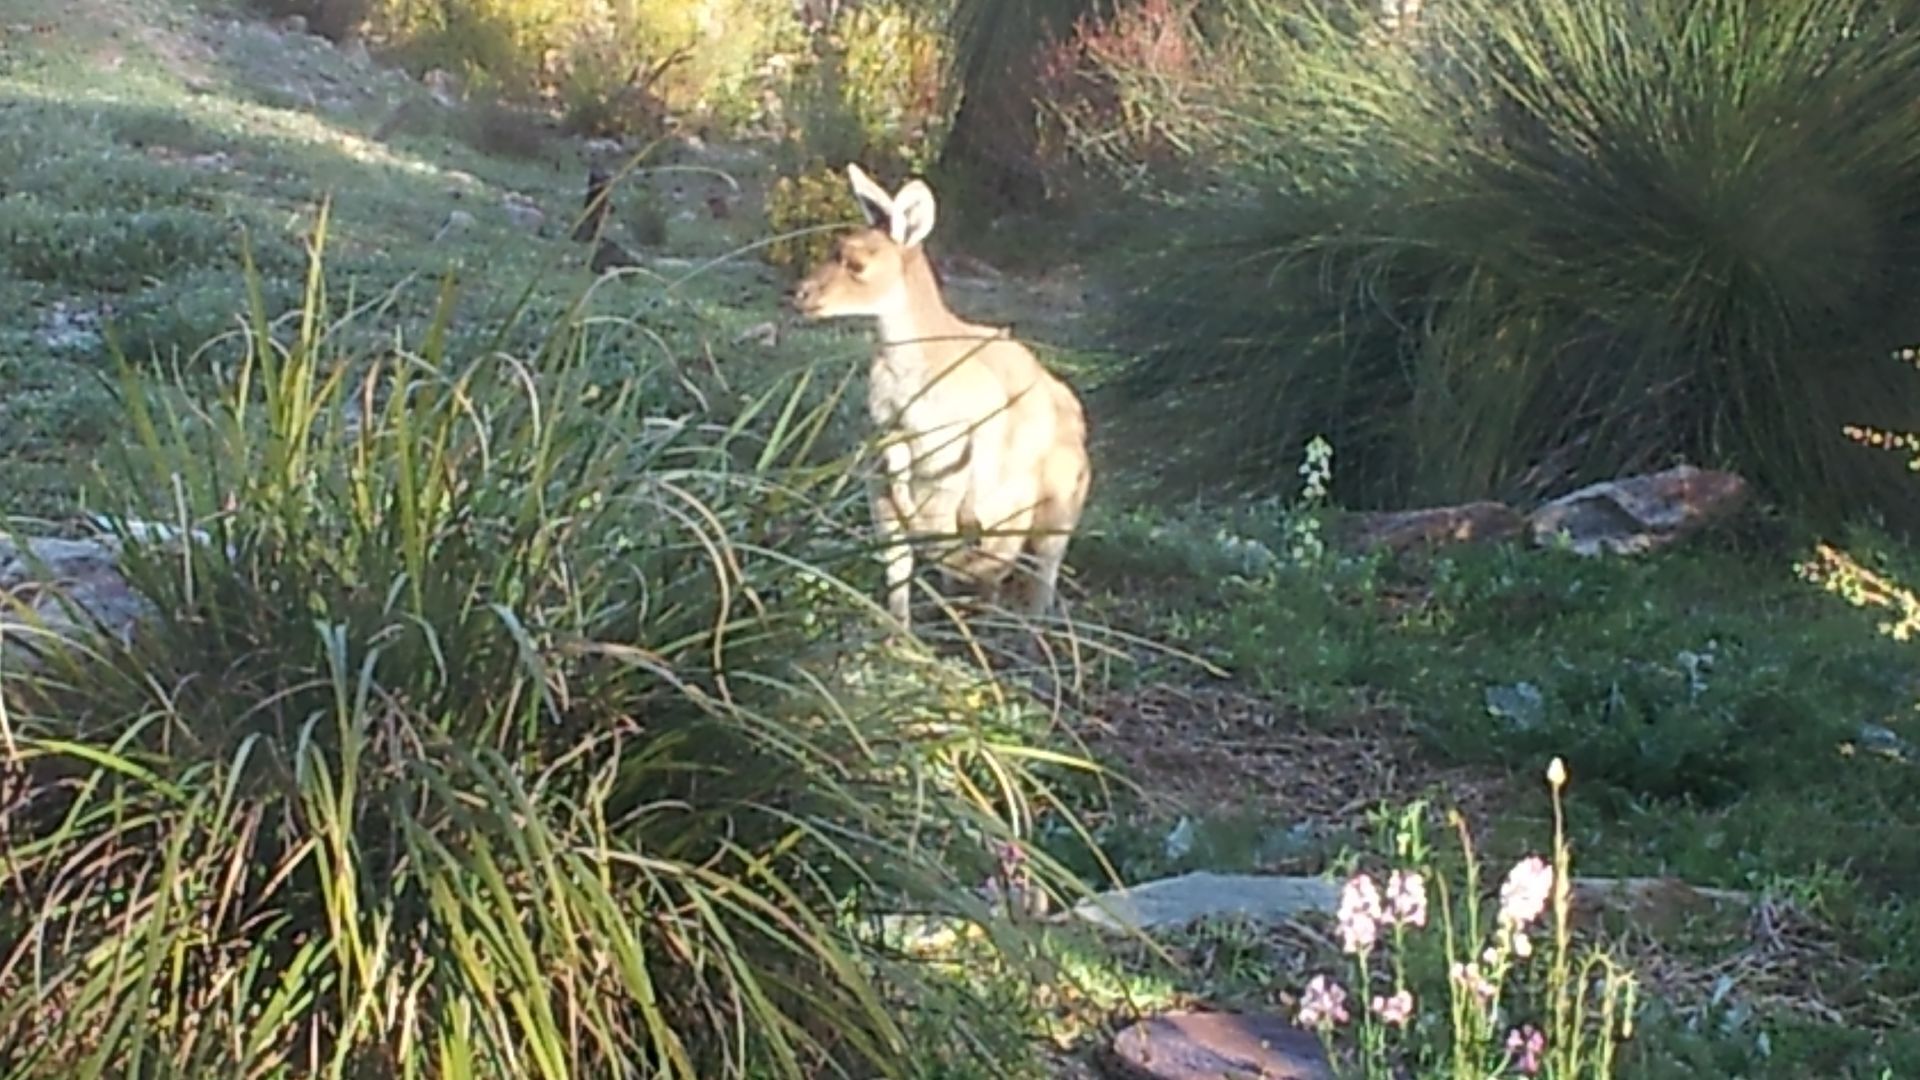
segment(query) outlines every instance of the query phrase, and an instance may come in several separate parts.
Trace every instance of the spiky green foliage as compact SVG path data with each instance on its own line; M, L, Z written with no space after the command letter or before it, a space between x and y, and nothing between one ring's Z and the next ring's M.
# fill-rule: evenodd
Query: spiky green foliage
M1920 291L1920 116L1906 105L1920 95L1920 39L1879 0L1656 0L1624 7L1537 0L1431 3L1416 34L1386 40L1363 18L1297 15L1251 0L1234 23L1236 58L1267 57L1257 90L1211 95L1207 123L1234 154L1223 197L1170 223L1160 258L1139 261L1138 292L1119 312L1143 355L1131 389L1190 434L1200 476L1226 470L1260 487L1288 479L1300 445L1317 432L1340 448L1345 498L1358 504L1493 495L1518 498L1677 458L1733 466L1811 510L1907 506L1895 470L1847 456L1831 436L1844 423L1911 412L1920 401L1879 359L1914 334Z
M971 1052L1017 1063L1017 1048L994 1044L994 1014L887 949L864 917L900 904L982 918L996 941L1016 941L972 893L997 841L1027 828L1048 800L1044 774L1074 762L1031 742L1043 722L985 672L886 653L876 606L840 572L872 561L844 524L859 520L843 465L796 467L833 403L801 409L798 388L763 398L727 427L644 412L644 379L606 374L591 325L570 313L533 356L448 351L452 290L423 335L368 355L348 346L373 307L329 302L316 256L303 307L270 321L255 278L240 360L216 409L126 371L125 396L136 451L107 475L116 520L170 520L177 536L122 525L127 573L155 612L130 646L80 641L4 686L8 795L0 872L0 1073L9 1076L873 1077L928 1074Z

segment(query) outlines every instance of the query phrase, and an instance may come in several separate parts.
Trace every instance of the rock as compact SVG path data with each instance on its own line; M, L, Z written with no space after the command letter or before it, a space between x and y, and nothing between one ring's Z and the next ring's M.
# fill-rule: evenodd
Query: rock
M1564 541L1575 552L1589 557L1603 553L1639 554L1663 547L1733 513L1746 501L1747 483L1738 475L1683 465L1660 472L1597 483L1558 498L1534 511L1527 522L1535 543L1545 545Z
M724 195L716 193L707 196L706 203L711 217L717 220L723 220L730 217L730 204Z
M609 158L621 155L624 151L623 145L618 139L601 137L587 139L583 144L583 151L590 156L598 158Z
M756 324L745 329L733 339L734 345L754 341L764 347L771 348L777 346L779 338L779 328L776 322L768 321Z
M434 68L423 75L421 81L431 97L440 105L448 109L457 108L463 95L459 78L443 68Z
M1237 917L1275 926L1308 915L1332 915L1338 908L1340 883L1321 878L1271 875L1230 875L1196 872L1103 893L1082 901L1063 915L1108 929L1129 931L1177 929L1199 920ZM1577 920L1603 909L1615 911L1637 921L1656 921L1673 910L1695 911L1716 906L1751 904L1751 896L1735 891L1694 886L1675 878L1625 877L1574 877L1571 894Z
M1891 729L1879 724L1864 722L1859 727L1858 748L1904 764L1913 762L1917 756L1914 745Z
M1303 914L1331 911L1337 906L1339 885L1320 878L1257 875L1225 875L1201 871L1103 893L1079 902L1068 915L1110 930L1136 930L1179 927L1200 919L1235 915L1265 922L1281 923Z
M7 598L0 605L0 632L7 644L0 662L7 670L36 669L49 644L49 635L58 638L84 637L96 627L124 643L130 641L135 626L153 612L143 597L136 594L117 568L118 544L110 538L87 540L0 536L0 591Z
M18 536L0 533L0 620L0 670L37 670L45 654L62 639L77 640L99 631L123 644L130 643L139 624L156 614L151 604L134 590L118 567L123 541L160 548L178 547L184 534L175 526L95 515L89 520L98 535L88 539ZM196 543L212 543L212 536L204 530L194 529L184 535Z
M41 537L17 537L0 535L0 587L13 588L25 583L64 577L71 573L90 574L113 565L117 554L106 544L99 541Z
M51 306L42 322L39 338L42 346L55 351L88 351L100 345L103 339L100 313L58 299Z
M182 534L177 526L130 519L118 519L102 514L89 515L89 523L102 537L102 542L109 544L114 551L118 551L118 537L123 534L137 544L162 545L177 544ZM203 529L195 528L185 534L196 543L205 544L212 542L212 535ZM229 558L233 557L233 551L228 549Z
M1523 535L1528 521L1517 511L1502 503L1491 501L1478 501L1454 506L1355 515L1346 527L1352 531L1344 543L1358 549L1381 547L1397 552L1416 547L1460 543L1504 541Z
M1129 1026L1116 1035L1104 1061L1110 1073L1131 1080L1221 1080L1244 1077L1248 1080L1333 1080L1335 1075L1318 1036L1277 1015L1221 1012L1177 1012L1151 1017Z
M472 214L464 210L456 209L449 212L448 217L433 237L433 242L438 243L451 233L471 229L476 224L476 220Z
M1483 695L1484 704L1488 714L1503 721L1511 728L1521 731L1536 731L1546 718L1546 702L1543 694L1537 685L1526 680L1514 683L1495 685L1486 688Z
M537 231L545 222L545 213L528 197L514 193L510 193L502 199L502 207L508 218L515 226L531 231Z
M369 49L363 40L356 36L348 40L340 49L342 55L349 65L360 70L365 70L372 67L372 59Z
M305 15L295 13L287 16L279 22L279 30L286 35L306 35L309 31L309 23Z

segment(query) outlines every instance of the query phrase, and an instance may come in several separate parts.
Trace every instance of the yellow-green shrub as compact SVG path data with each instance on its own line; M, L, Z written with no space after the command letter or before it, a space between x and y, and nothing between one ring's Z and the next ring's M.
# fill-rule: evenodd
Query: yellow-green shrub
M859 161L871 168L903 167L909 173L923 172L937 157L952 118L954 100L949 91L951 60L936 22L921 9L900 5L872 5L841 13L826 33L816 36L810 56L793 73L786 139L800 160Z
M590 136L631 134L650 139L663 133L669 109L657 88L672 70L690 55L682 51L642 64L636 62L646 47L614 24L577 28L561 63L557 91L566 125L573 131Z
M644 128L663 113L728 113L734 100L751 96L767 58L789 40L795 28L791 7L782 0L375 0L370 29L420 66L442 66L461 71L478 84L498 92L558 98L570 113L604 130L635 117ZM657 99L658 107L633 108L650 97ZM681 60L662 67L668 56Z
M948 91L949 57L934 20L922 9L882 3L841 13L826 32L816 35L810 56L791 76L784 138L790 164L773 185L767 197L767 220L777 238L763 250L768 264L798 273L827 257L832 241L831 226L860 219L843 171L846 163L856 161L886 181L924 172L937 156L952 116L952 98Z
M766 210L769 226L776 238L763 250L763 257L770 265L795 273L802 273L826 258L833 242L834 231L823 227L858 221L860 213L842 171L815 161L808 168L778 178L768 192Z
M858 128L867 135L867 152L895 155L913 172L923 172L936 156L952 116L952 100L948 92L950 61L943 39L929 20L902 7L859 7L841 19L846 24L840 34L844 77L841 82L842 97Z

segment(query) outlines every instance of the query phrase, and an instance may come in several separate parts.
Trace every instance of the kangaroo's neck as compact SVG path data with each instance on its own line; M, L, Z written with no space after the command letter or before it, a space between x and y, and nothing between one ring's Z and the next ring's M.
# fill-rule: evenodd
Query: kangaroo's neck
M907 353L915 358L942 354L943 344L952 339L982 336L982 330L959 318L947 307L930 263L922 251L916 249L903 253L902 278L898 298L878 315L879 340L888 354Z

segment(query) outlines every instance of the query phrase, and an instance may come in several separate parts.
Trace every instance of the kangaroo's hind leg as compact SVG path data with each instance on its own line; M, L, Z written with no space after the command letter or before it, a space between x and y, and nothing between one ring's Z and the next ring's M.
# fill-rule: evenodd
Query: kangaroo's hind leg
M1049 612L1057 603L1058 581L1073 534L1079 523L1090 485L1090 473L1083 456L1072 457L1057 453L1050 459L1041 497L1035 506L1027 532L1024 548L1028 565L1021 576L1027 592L1025 606L1027 613L1035 616Z

